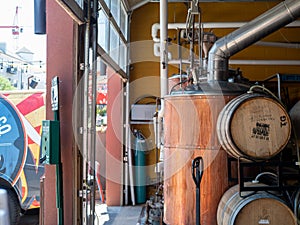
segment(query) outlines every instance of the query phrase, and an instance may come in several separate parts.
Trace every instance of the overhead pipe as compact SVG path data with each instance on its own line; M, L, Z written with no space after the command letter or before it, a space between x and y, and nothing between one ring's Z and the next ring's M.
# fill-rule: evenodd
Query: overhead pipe
M237 60L229 60L229 64L244 65L300 65L300 60L267 60L269 59L263 60L241 60L235 59ZM300 47L300 43L291 43L275 42L271 42L259 41L254 44L255 45L269 47L286 48L290 48L299 49ZM172 54L171 52L168 52L168 64L179 65L180 69L181 72L182 64L190 64L190 59L182 59L181 57L177 57L180 59L173 59ZM160 43L154 43L153 48L154 46L154 56L160 57Z
M239 28L247 24L249 22L204 22L200 24L204 30L205 28L216 29L220 29L235 28ZM154 42L160 42L160 38L158 36L158 32L160 29L160 24L158 23L154 23L151 28L151 35ZM186 27L186 23L168 23L167 26L169 30L174 29L172 30L181 29L185 29ZM286 25L286 27L290 27L288 28L295 27L300 27L300 20L297 20ZM199 28L199 24L197 23L196 22L194 26L196 30L197 29Z
M285 48L289 48L300 49L300 43L294 43L274 42L258 41L253 45L269 47ZM157 37L158 30L160 29L160 23L156 23L152 25L152 37L154 42L153 46L153 50L154 56L160 57L161 55L160 46L161 48L160 42L160 38ZM209 22L204 24L204 28L238 28L247 23L243 22L221 22L215 23ZM259 60L258 64L263 65L276 65L278 61L280 65L299 65L299 62L296 60L271 60L273 61L267 60ZM172 23L168 25L168 29L184 30L186 23ZM167 52L168 60L168 64L180 64L179 60L173 59L172 52ZM257 62L257 60L233 60L237 62L229 64L253 64ZM286 27L300 27L300 19L285 26ZM186 60L183 59L183 64L188 64L190 63L188 59ZM199 26L197 22L196 26Z
M277 66L281 65L298 66L300 65L300 60L229 60L229 64L240 65L277 65Z
M300 43L293 43L277 42L273 42L259 41L254 44L254 45L261 46L269 47L284 48L299 49L300 47ZM153 50L154 56L159 57L160 57L160 43L154 43L153 46ZM170 52L167 53L168 57L168 62L170 65L170 63L173 59L172 53Z
M286 0L261 15L235 31L224 37L215 42L209 53L208 62L208 81L223 80L227 80L228 74L228 70L229 58L233 55L239 52L254 43L295 20L300 16L300 0Z
M253 59L255 60L229 60L229 64L236 65L282 65L295 66L299 66L300 64L300 60L257 60ZM188 59L175 59L168 61L169 66L170 65L179 65L180 63L183 64L190 64L190 60Z
M268 47L272 47L287 48L292 48L299 49L300 47L300 43L292 43L276 42L269 42L263 41L259 41L254 44L256 45L264 46Z

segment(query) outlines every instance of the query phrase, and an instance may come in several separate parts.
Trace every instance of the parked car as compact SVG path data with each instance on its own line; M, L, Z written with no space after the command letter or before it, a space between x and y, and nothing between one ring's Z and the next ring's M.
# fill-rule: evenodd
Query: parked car
M40 147L42 122L45 118L45 91L37 91L39 90L29 91L4 91L0 92L0 188L6 188L8 196L10 219L12 225L17 224L22 213L29 209L40 208L40 180L44 173L44 166L40 163L41 153Z

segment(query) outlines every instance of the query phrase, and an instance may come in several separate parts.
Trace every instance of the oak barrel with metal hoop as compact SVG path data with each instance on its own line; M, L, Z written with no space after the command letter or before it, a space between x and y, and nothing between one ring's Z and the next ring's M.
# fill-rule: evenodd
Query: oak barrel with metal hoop
M264 94L252 93L248 93L239 96L230 101L221 111L217 123L217 132L218 138L223 148L232 156L237 158L241 157L253 159L268 159L278 154L286 145L290 139L291 131L291 122L288 113L282 105L276 100Z
M257 192L244 198L240 197L239 188L240 186L236 185L231 188L225 192L220 201L217 212L217 219L218 225L260 225L264 224L281 225L297 225L296 219L292 211L286 204L282 199L270 193L262 191ZM251 192L246 192L242 195L247 195Z

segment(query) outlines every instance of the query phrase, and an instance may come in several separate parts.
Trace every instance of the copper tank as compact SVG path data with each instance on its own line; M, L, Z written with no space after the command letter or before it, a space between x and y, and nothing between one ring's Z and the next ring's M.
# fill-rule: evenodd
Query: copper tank
M228 101L245 92L246 86L223 82L203 83L195 90L180 92L175 92L165 98L164 136L165 140L164 147L164 223L172 225L188 225L195 224L196 218L196 187L192 177L192 171L191 166L192 160L198 156L202 156L204 163L204 170L200 188L200 212L201 224L208 225L217 225L216 215L219 202L224 192L229 188L227 162L227 154L218 141L216 130L218 115Z

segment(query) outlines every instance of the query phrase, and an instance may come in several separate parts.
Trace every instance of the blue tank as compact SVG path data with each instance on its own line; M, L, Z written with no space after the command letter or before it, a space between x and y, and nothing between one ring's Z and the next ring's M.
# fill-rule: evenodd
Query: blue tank
M140 131L136 130L134 132L135 139L134 144L134 171L135 183L134 181L135 186L136 204L141 204L146 202L146 155L147 147L145 138Z

